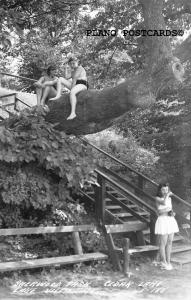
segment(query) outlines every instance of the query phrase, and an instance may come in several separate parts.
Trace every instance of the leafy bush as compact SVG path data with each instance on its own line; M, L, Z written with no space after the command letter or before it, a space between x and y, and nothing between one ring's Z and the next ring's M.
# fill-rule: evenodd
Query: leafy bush
M79 204L75 203L72 197L72 192L78 190L81 182L88 178L90 173L95 167L96 159L92 159L92 152L90 148L86 147L75 138L55 130L52 125L45 122L44 117L44 112L42 108L35 108L31 111L26 110L20 115L8 120L0 126L0 145L1 149L0 156L0 200L2 209L1 212L1 223L5 226L17 227L26 224L38 225L44 222L47 217L53 216L53 212L57 209L66 212L67 217L64 222L60 221L65 224L79 222L80 215L84 213L82 209L79 209Z
M98 134L87 136L89 141L116 158L138 171L149 174L153 171L157 162L159 158L153 148L149 152L149 150L142 148L130 132L128 135L129 136L124 138L123 135L115 133L115 131L111 130L105 130ZM105 155L100 153L96 150L93 152L97 153L99 164L104 165L115 170L119 172L126 169L118 163L113 160L109 158Z

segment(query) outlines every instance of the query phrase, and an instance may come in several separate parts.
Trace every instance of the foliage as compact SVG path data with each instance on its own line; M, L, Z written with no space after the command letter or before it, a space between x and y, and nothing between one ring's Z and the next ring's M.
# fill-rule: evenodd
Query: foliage
M19 67L18 71L20 75L35 79L39 79L47 69L49 66L53 66L56 70L58 76L64 76L64 61L67 56L63 54L64 48L59 45L51 45L47 38L47 31L45 30L40 33L30 32L23 37L19 39L19 44L16 46L18 54L22 57L22 62ZM27 86L28 82L21 80L22 86L25 87L25 90L30 91L35 88L32 86ZM15 88L20 89L20 87L18 86Z
M5 124L0 126L0 145L1 149L0 158L1 163L0 180L1 200L2 204L5 209L3 213L6 224L10 224L12 222L5 218L5 211L14 211L14 222L18 227L18 222L28 218L27 210L34 223L38 223L43 216L42 210L51 213L57 209L64 209L67 214L66 223L74 221L76 216L84 213L76 202L68 204L68 201L72 202L71 191L77 191L85 179L89 178L89 174L95 167L96 159L92 159L92 154L91 149L81 144L75 137L69 136L54 130L53 126L45 122L44 117L44 111L40 108L35 108L31 111L23 111L20 116L16 116L12 119L8 120ZM38 220L33 219L35 213L39 216Z
M141 147L130 132L127 137L123 137L123 135L118 134L113 130L106 130L98 134L88 136L88 139L94 144L107 152L131 167L139 171L147 174L152 173L159 158L155 150L153 149L147 150ZM95 149L99 160L99 164L103 164L115 170L119 171L125 169L119 163L115 162L108 158L103 154L98 153Z
M68 52L74 52L80 55L83 63L88 73L89 82L91 87L101 88L108 85L114 85L122 77L129 77L130 73L138 72L144 67L145 51L144 45L145 37L129 36L123 37L119 32L124 29L138 29L143 28L143 22L141 5L134 0L104 1L100 0L91 2L83 1L78 2L71 0L66 2L61 0L53 1L51 0L47 1L43 0L15 1L2 0L0 13L2 17L1 22L0 32L9 38L10 32L14 32L18 37L18 44L12 43L11 54L15 60L19 54L22 58L22 65L18 73L34 78L38 78L41 74L42 70L42 60L45 66L52 60L58 68L58 72L62 74L63 70L59 69L60 63L59 59L63 60ZM189 0L169 0L165 2L163 13L169 29L180 28L186 30L190 29ZM115 36L86 36L86 29L116 29L119 34ZM134 63L130 64L128 59L123 54L128 52ZM177 40L172 38L173 45ZM7 53L6 47L3 52ZM2 37L1 42L5 41Z

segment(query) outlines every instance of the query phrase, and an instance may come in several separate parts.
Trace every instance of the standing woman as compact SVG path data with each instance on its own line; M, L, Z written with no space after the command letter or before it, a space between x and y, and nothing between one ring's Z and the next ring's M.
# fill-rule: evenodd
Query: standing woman
M88 85L86 72L85 70L80 63L78 58L76 57L71 57L68 61L68 63L72 69L71 78L66 78L60 77L57 82L57 93L56 97L49 99L52 100L57 100L61 96L62 86L63 85L69 89L70 90L70 94L71 112L67 119L67 120L71 120L75 118L76 116L76 106L77 100L76 95L81 91L86 90L88 89Z
M173 239L174 237L174 233L179 232L179 229L176 221L174 217L174 214L172 208L172 201L171 199L172 193L170 190L168 183L164 183L166 184L160 184L158 187L157 195L155 199L156 199L157 210L158 212L158 217L155 226L155 232L158 236L159 246L159 251L161 259L161 267L167 270L172 270L173 268L170 262L172 246Z

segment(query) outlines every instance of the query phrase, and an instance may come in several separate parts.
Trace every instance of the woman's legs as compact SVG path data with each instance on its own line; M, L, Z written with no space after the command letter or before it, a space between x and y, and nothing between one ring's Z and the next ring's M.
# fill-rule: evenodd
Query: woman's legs
M68 118L67 119L67 120L71 120L75 118L76 116L76 106L77 100L76 96L79 92L87 89L88 88L84 85L82 84L78 84L74 86L71 90L70 95L71 111L71 112Z
M41 101L42 93L42 88L36 88L37 101L37 105L40 105Z
M172 248L172 244L174 236L174 233L170 234L169 234L167 239L166 250L166 259L168 264L170 264L171 252Z
M167 264L166 253L166 248L168 236L169 235L165 234L163 235L159 235L159 250L162 263Z
M63 85L69 89L70 91L72 83L71 81L66 79L62 77L60 77L57 81L57 91L56 96L50 99L51 100L56 100L60 98L62 90L62 85Z
M52 86L46 86L43 91L41 101L41 105L45 106L43 105L45 105L45 101L51 97L55 96L56 95L56 91L54 87Z

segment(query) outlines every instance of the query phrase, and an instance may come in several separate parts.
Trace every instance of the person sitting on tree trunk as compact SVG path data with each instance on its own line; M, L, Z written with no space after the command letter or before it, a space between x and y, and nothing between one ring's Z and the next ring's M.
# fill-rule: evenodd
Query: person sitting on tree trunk
M45 75L41 77L38 81L34 83L35 88L36 86L37 101L37 105L41 105L44 106L49 98L50 98L56 95L57 93L56 88L57 88L56 84L57 80L57 77L55 77L55 68L51 66L47 68ZM52 82L48 85L44 85L45 82ZM53 85L52 83L53 82Z
M174 235L174 233L179 232L179 229L172 210L172 203L171 199L172 193L169 188L168 183L164 183L159 185L157 195L155 199L156 199L157 209L158 213L158 217L155 226L155 232L158 236L159 247L159 251L161 259L161 267L165 269L166 270L172 270L173 268L171 264L170 263L172 244Z
M75 118L76 116L76 106L77 100L76 95L80 92L88 89L88 85L86 73L85 69L79 63L79 59L76 57L71 57L68 61L68 63L72 69L71 78L72 79L60 77L57 81L57 92L56 97L49 99L52 100L56 100L60 98L62 89L62 84L70 90L70 94L71 112L67 119L67 120L71 120Z

